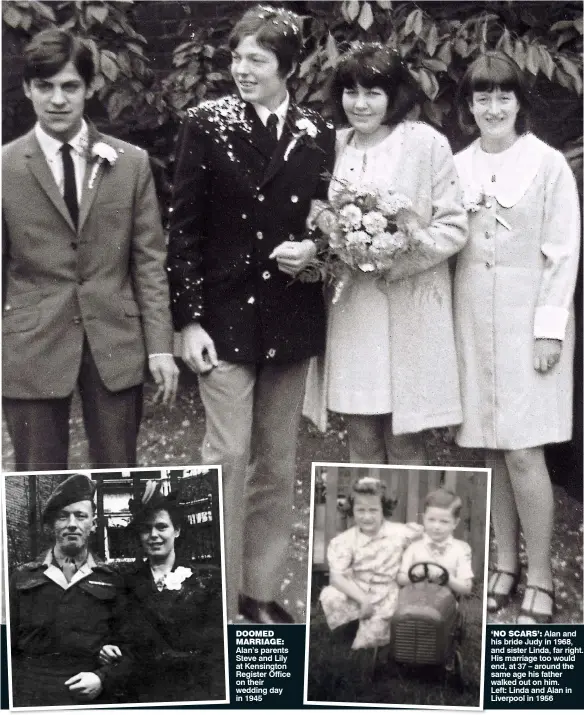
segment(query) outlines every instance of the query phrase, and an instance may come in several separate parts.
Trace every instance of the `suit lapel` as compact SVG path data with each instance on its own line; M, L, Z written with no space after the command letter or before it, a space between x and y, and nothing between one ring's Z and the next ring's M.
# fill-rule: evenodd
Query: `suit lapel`
M101 135L97 130L93 124L88 121L88 154L84 182L82 189L80 209L79 212L79 231L81 231L95 199L101 181L104 173L104 165L100 166L91 187L89 186L90 180L96 161L91 156L91 147L101 139Z
M24 152L26 157L29 169L51 201L59 212L67 222L73 231L76 231L68 209L62 196L57 186L56 182L36 137L33 129L29 134L24 137L25 144L25 148Z

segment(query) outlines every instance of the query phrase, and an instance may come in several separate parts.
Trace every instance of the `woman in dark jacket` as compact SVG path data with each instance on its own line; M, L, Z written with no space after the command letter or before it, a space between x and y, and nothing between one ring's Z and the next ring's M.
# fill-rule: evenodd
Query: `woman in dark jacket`
M175 541L180 536L182 517L175 493L165 496L161 494L156 483L151 481L147 485L141 501L131 499L129 507L133 517L130 526L138 536L147 559L140 560L124 575L126 602L118 644L103 646L100 656L103 662L110 662L126 650L135 663L125 697L129 703L225 700L225 663L220 570L215 572L208 567L198 567L178 557L175 550Z

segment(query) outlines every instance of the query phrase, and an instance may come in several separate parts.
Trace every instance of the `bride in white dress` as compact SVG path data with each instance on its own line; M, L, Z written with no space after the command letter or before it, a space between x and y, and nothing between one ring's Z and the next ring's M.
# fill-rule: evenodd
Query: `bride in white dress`
M356 271L338 301L330 304L325 371L325 396L328 409L346 415L351 461L365 463L425 464L426 458L424 443L419 434L423 429L458 424L462 419L452 320L451 281L447 259L462 248L467 238L466 215L461 203L457 177L448 141L428 125L405 119L421 95L398 53L378 43L361 43L340 59L331 84L331 96L339 115L350 127L338 131L336 161L330 196L348 183L369 187L379 192L390 190L409 196L417 217L409 227L423 243L423 250L402 255L382 278Z

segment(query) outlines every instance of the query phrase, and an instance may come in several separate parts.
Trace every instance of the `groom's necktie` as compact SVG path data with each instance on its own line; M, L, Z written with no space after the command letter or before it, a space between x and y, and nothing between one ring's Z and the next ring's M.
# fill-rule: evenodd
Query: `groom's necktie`
M66 143L62 145L60 150L62 155L64 178L64 199L72 219L75 227L78 225L78 217L79 211L77 199L77 194L74 165L71 155L71 146Z
M271 137L274 143L277 143L278 139L277 129L278 125L278 118L275 113L271 113L268 117L267 121L266 126Z

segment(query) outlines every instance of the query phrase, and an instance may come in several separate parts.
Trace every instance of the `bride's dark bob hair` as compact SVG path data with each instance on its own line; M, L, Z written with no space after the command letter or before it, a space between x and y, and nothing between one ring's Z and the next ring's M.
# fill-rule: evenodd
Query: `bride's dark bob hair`
M531 106L530 92L525 75L514 60L501 51L493 50L479 55L468 67L459 86L456 97L460 126L468 133L476 133L477 128L469 106L472 99L473 92L490 92L497 88L504 92L514 92L520 107L516 119L515 128L518 134L523 134L528 131Z
M412 77L398 52L377 42L358 43L354 44L339 60L333 73L329 87L329 95L334 111L339 122L346 125L348 120L342 104L343 93L345 89L352 89L359 85L368 89L378 88L384 91L388 98L388 111L383 123L389 125L395 125L402 121L415 106L420 103L422 96L421 89Z

